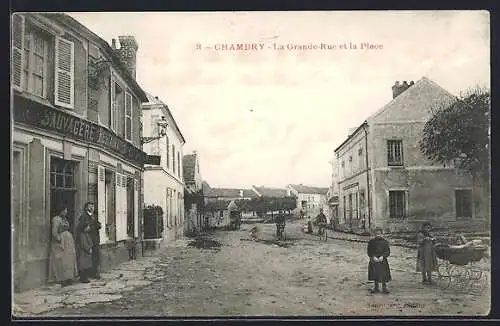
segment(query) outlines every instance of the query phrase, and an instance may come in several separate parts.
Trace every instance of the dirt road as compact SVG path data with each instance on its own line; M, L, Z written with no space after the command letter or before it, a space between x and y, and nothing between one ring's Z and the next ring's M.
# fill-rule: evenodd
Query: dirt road
M79 308L63 308L47 312L46 316L78 315L93 316L209 316L226 315L249 316L278 316L401 315L450 315L467 316L488 314L490 305L490 291L488 287L484 292L465 294L449 290L444 291L437 286L425 286L420 283L420 276L415 271L415 250L393 246L391 250L390 264L393 280L389 285L390 295L369 294L372 284L367 283L367 267L366 244L329 239L324 243L315 236L303 234L299 224L288 224L286 230L288 239L283 247L273 244L274 234L274 224L259 224L261 242L249 241L248 230L254 225L243 225L241 231L217 231L209 237L221 245L212 249L202 249L190 246L161 248L158 252L159 258L157 268L162 277L145 287L129 292L120 299L106 303L95 303ZM484 262L480 268L489 269L488 262Z

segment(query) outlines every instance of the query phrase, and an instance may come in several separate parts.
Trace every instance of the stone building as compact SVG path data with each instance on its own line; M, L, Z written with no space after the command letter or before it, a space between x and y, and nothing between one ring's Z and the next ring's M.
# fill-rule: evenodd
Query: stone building
M144 181L145 188L144 197L145 206L152 205L161 206L163 210L163 241L169 242L183 235L184 231L184 193L183 168L183 148L185 140L168 106L157 97L148 94L148 100L142 103L143 125L143 139L151 138L152 140L143 144L143 149L148 155L159 157L159 162L150 161L145 164ZM162 129L160 121L166 124L166 128Z
M183 169L185 189L185 223L184 227L186 233L191 233L197 230L201 230L209 227L204 223L203 212L203 201L202 180L200 168L199 156L197 152L193 150L193 153L184 155L183 160Z
M296 185L291 184L288 185L289 195L294 195L297 199L297 207L294 211L299 212L300 216L307 216L314 217L318 215L321 208L329 221L330 213L328 208L327 199L327 195L329 188L315 187L308 186L300 184Z
M368 118L359 127L350 131L346 140L336 148L332 167L339 170L332 173L337 179L332 182L338 189L331 191L333 203L338 195L339 222L348 228L355 229L366 229L378 226L391 230L412 230L420 226L423 221L431 221L438 227L457 227L481 225L487 220L481 203L482 199L473 183L470 175L458 171L451 165L440 165L429 161L421 153L418 145L425 123L431 116L431 109L451 104L457 98L429 79L424 77L415 83L397 83L392 87L393 99L387 104Z
M12 234L14 285L15 290L22 290L46 284L51 236L51 219L62 205L68 208L71 227L74 232L85 202L90 201L96 204L96 211L101 224L102 269L105 269L128 258L125 242L129 239L139 237L142 210L143 164L146 154L142 151L140 126L141 112L140 103L147 100L146 94L137 83L133 72L128 69L135 65L136 44L132 37L120 37L121 51L115 51L105 41L74 19L64 14L27 13L12 15L11 77L12 145ZM126 66L121 60L126 55L132 57Z

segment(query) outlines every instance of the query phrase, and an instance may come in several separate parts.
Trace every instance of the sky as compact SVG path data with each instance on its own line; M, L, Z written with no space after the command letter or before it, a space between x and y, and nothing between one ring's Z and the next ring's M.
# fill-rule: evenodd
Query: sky
M331 161L336 147L345 140L349 129L357 126L392 99L391 87L395 81L412 80L416 81L425 75L455 95L474 86L490 87L490 21L488 11L364 11L351 12L305 11L301 12L230 12L68 13L109 43L120 35L134 35L139 45L137 57L137 80L143 89L167 103L185 138L184 155L194 150L199 153L202 178L214 187L244 187L259 186L284 187L289 183L328 187L331 183ZM254 50L222 50L222 44L255 44ZM361 44L371 44L371 49L361 48ZM323 44L323 49L309 49Z

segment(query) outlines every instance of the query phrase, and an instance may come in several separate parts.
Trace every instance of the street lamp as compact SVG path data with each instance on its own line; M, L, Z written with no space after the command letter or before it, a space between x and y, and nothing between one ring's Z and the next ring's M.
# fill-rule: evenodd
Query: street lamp
M161 120L157 122L158 128L158 136L148 137L141 137L141 143L144 144L149 143L155 140L158 140L166 136L166 130L168 126L168 124L163 115Z

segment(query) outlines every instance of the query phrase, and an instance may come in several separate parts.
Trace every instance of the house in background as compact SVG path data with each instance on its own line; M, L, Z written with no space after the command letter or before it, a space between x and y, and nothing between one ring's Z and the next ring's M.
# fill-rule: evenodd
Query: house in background
M203 221L203 211L204 203L202 187L203 183L200 170L199 161L199 154L194 150L193 153L184 155L183 160L183 172L185 188L184 204L185 206L185 223L184 228L186 233L191 233L197 230L201 230L207 227Z
M338 176L336 191L339 197L339 219L341 224L353 229L381 227L391 230L415 230L425 221L430 221L438 227L477 227L482 228L487 220L484 198L473 194L481 193L473 183L470 175L458 172L453 165L441 165L431 162L421 154L418 144L425 124L431 116L431 109L451 104L457 98L428 78L423 77L415 83L397 83L392 87L393 98L390 102L372 115L356 129L350 131L346 140L336 148L332 167L339 170L333 173Z
M40 286L47 282L51 233L51 218L57 214L61 206L66 207L73 235L86 201L95 202L96 212L101 223L101 268L105 270L128 259L127 240L140 237L139 226L142 214L143 165L146 155L141 148L140 120L141 116L140 103L148 99L135 79L137 44L132 36L119 36L120 49L114 49L104 40L68 15L57 13L27 13L12 15L11 74L11 109L13 113L12 152L12 254L14 291L21 291Z
M290 195L291 194L297 198L297 208L294 210L302 216L307 216L314 217L318 215L321 208L322 208L328 220L330 219L330 212L328 208L327 199L327 194L330 188L314 187L308 186L301 184L297 185L291 184L287 186Z
M184 186L182 162L185 140L168 106L156 96L147 93L147 101L142 103L143 123L142 132L144 139L154 139L150 141L145 141L143 148L151 159L145 164L144 181L144 200L145 206L154 205L163 207L163 241L170 242L184 234ZM161 128L166 124L166 129ZM159 137L163 130L163 134Z
M223 188L210 187L208 183L204 182L203 190L206 206L206 212L212 222L210 224L214 221L216 226L228 226L230 221L229 216L229 211L228 207L231 202L237 203L243 200L250 200L259 196L251 189Z

